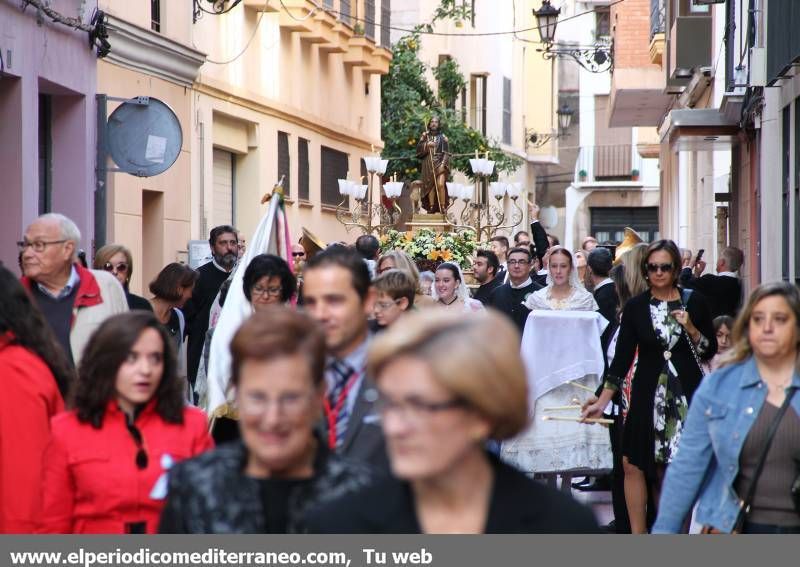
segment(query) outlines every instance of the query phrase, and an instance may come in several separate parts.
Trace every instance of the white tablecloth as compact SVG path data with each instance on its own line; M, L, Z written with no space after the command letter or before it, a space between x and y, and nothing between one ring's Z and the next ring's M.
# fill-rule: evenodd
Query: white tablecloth
M583 402L591 396L590 392L577 388L567 382L577 382L594 390L598 387L603 374L604 364L600 342L600 335L608 323L599 313L582 311L554 311L534 310L528 317L523 336L521 352L527 371L531 412L531 424L523 433L502 444L502 457L526 472L557 472L573 470L611 469L612 461L608 431L605 427L566 421L541 421L544 415L580 416L580 410L543 411L547 407L571 405L574 397Z

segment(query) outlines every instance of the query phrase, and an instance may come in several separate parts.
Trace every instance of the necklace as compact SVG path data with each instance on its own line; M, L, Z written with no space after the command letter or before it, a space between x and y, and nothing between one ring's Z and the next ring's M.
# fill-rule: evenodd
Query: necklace
M783 381L782 383L774 384L762 378L762 379L766 384L769 390L778 392L786 389L791 382L793 377L789 377L788 379Z
M459 299L457 295L449 302L446 302L441 300L441 298L440 297L439 301L446 306L449 306L456 302Z

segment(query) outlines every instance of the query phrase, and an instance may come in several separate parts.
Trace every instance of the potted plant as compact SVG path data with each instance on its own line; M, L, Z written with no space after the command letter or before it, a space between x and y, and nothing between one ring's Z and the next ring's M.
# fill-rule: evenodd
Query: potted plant
M578 174L580 183L581 182L585 182L587 178L588 175L586 170L582 169L581 169Z
M631 173L631 177L633 181L637 181L639 180L640 172L638 169L632 169Z

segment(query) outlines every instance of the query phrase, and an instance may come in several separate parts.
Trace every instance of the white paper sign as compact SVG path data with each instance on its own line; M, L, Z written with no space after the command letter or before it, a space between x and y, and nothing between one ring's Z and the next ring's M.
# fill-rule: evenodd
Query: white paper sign
M154 163L164 163L166 150L167 139L164 137L148 135L147 143L145 153L145 159Z

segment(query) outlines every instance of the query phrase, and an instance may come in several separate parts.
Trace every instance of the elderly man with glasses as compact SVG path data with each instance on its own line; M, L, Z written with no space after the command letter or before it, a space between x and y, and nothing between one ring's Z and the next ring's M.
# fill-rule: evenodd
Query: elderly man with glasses
M73 221L61 214L51 213L40 216L28 227L22 240L18 243L21 253L21 263L24 274L22 282L40 309L71 362L77 365L90 336L106 318L129 310L123 288L112 274L104 271L85 269L77 260L77 252L81 237L80 231Z

